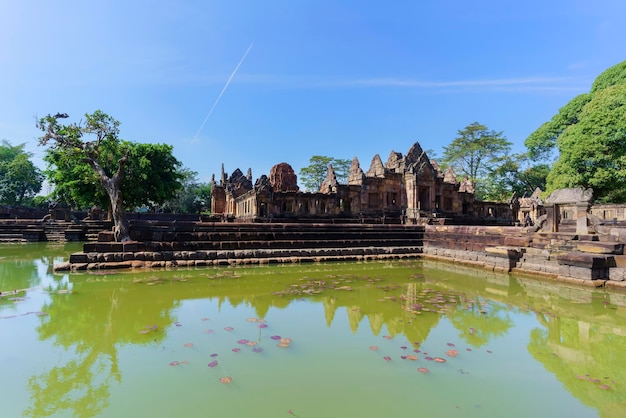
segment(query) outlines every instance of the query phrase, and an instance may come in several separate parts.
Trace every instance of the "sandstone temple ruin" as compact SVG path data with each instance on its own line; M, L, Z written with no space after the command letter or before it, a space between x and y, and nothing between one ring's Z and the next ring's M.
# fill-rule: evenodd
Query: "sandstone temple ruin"
M293 220L333 220L394 223L420 223L433 218L471 218L474 213L474 188L470 180L459 181L451 168L442 172L435 160L430 160L417 141L405 155L392 151L384 164L378 154L374 156L368 170L364 173L357 158L353 159L346 184L339 184L332 166L328 167L326 178L317 192L301 192L297 184L297 177L289 163L281 163L272 167L269 176L263 175L253 184L251 170L245 176L238 168L227 179L223 166L219 184L213 178L211 212L225 219L241 222L263 222Z

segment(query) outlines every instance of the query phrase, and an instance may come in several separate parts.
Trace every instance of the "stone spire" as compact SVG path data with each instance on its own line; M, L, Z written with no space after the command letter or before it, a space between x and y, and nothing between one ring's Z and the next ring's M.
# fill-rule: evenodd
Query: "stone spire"
M364 176L364 174L361 168L358 160L356 156L355 156L352 161L348 178L348 185L362 185Z

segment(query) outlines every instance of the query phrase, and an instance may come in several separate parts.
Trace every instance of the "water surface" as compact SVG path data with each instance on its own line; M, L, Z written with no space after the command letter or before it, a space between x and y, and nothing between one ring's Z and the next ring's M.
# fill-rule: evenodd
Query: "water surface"
M272 417L599 417L626 416L626 295L564 285L426 261L366 262L59 274L52 274L51 266L81 248L78 244L54 245L38 244L0 244L0 318L1 404L3 417Z

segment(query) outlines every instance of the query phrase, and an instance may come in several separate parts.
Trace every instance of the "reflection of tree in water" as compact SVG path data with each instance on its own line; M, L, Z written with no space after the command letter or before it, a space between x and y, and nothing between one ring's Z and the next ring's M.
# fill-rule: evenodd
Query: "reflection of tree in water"
M447 316L456 329L460 330L460 337L469 344L477 348L486 345L492 338L505 335L514 324L508 313L509 308L494 302L488 303L478 298L474 301L465 301L464 305L458 307L458 308L447 313Z
M164 334L158 330L172 322L169 312L178 304L170 296L162 295L163 289L142 287L135 290L120 288L120 283L98 283L94 292L94 286L77 280L74 284L72 293L53 296L52 302L43 308L49 315L38 329L41 341L50 339L70 352L72 359L37 376L32 376L28 382L33 404L24 412L25 416L39 417L54 415L66 410L73 410L73 416L95 416L108 405L109 387L112 381L120 382L122 377L118 369L117 346L121 344L145 344L145 336L137 332L151 323L159 327L151 336L155 342L163 338Z
M537 319L545 328L536 328L531 331L531 338L528 347L529 353L544 365L547 370L554 374L569 392L583 403L593 408L597 408L600 416L607 418L626 416L626 361L623 354L623 349L626 345L626 328L615 325L624 321L616 321L613 315L595 316L594 308L591 304L584 307L577 305L577 313L583 316L573 317L537 314Z

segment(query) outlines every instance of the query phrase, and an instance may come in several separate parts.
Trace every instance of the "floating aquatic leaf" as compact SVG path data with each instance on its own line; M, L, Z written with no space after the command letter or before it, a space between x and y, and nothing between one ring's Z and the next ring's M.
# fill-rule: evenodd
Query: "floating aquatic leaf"
M257 318L248 318L247 321L250 322L257 322Z
M490 350L486 350L488 351L486 352L491 354L493 352Z
M444 363L447 361L443 358L439 357L435 357L434 360L436 362L440 363Z
M470 352L473 350L470 348L466 348L466 351Z
M417 369L419 372L424 373L429 373L430 371L429 369L424 367L421 367Z
M184 365L186 365L190 363L186 360L184 360L180 363Z
M203 332L208 333L212 333L215 332L211 329L207 329Z
M281 337L277 335L274 335L270 337L271 339L276 340L280 340L281 338Z
M250 341L246 339L241 339L236 342L239 344L246 344Z
M421 353L421 350L417 349L412 350L416 353Z
M408 355L405 357L409 360L414 361L418 360L418 357L415 355Z
M407 356L403 355L399 356L402 357L400 358L404 360L407 359Z
M393 337L389 335L386 335L382 337L385 339L392 339Z
M180 365L180 362L178 361L173 361L168 364L171 366L176 366Z
M269 326L267 325L268 324L262 323L257 326L260 328L266 328Z
M454 344L449 342L449 343L446 344L450 347L454 347L456 345Z
M386 361L391 361L391 357L387 356L385 356L382 358Z
M405 346L402 346L400 348L403 350L405 350L409 347Z
M286 348L290 346L290 344L289 343L285 343L281 342L276 345L281 348Z
M208 362L208 367L214 368L213 367L217 366L218 362L217 361L213 361L209 363Z
M261 347L257 347L259 346L255 347L251 350L254 352L259 353L263 351L263 348Z
M280 342L283 343L290 344L292 342L291 338L281 338Z
M207 317L203 317L202 319L201 317L201 321L207 321L211 319Z
M175 326L179 327L183 325L179 322L175 322Z
M231 350L234 352L238 352L242 349L236 347Z
M232 327L225 327L224 330L229 331L229 332L234 330L234 328Z
M450 349L452 350L449 350L445 353L450 357L456 357L458 355L458 351L454 349Z
M433 357L427 356L425 357L424 358L424 359L430 361L434 360Z
M232 382L232 378L230 376L226 376L224 377L220 377L219 380L220 383L227 384Z
M250 346L254 346L258 343L254 341L248 341L246 344L246 345Z
M219 355L217 353L213 353L209 356L212 357L216 357Z
M188 348L193 347L193 343L186 343L185 342L184 347L186 347Z
M379 347L377 346L370 346L369 348L374 351L379 350Z

